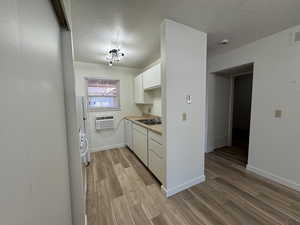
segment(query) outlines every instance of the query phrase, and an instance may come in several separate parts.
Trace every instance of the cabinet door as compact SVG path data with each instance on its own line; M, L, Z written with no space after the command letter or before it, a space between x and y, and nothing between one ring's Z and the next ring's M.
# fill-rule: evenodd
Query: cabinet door
M131 149L133 149L133 134L132 121L128 121L128 147Z
M143 86L144 90L157 88L161 86L161 66L159 63L143 73Z
M165 166L165 153L163 144L162 136L154 132L150 131L148 133L148 167L157 178L163 183L165 174L164 170Z
M133 150L133 146L132 143L133 139L132 134L132 121L128 120L125 120L125 144L132 150Z
M134 83L134 89L135 103L142 103L144 102L143 93L144 92L143 87L143 80L142 75L143 74L139 75L135 78Z
M151 104L152 102L151 95L150 97L149 93L145 93L143 86L143 75L145 74L141 74L137 76L134 81L134 99L136 104Z
M156 177L163 183L164 179L164 162L163 158L162 158L153 151L150 148L149 153L149 168Z
M144 164L144 165L148 166L148 157L147 140L147 134L144 133L136 129L133 129L133 147L134 151L139 158Z

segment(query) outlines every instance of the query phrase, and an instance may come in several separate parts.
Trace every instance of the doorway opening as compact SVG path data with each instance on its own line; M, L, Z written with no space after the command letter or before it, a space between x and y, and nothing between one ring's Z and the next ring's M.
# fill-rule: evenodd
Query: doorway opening
M229 88L228 120L227 145L219 148L215 149L215 153L223 157L236 162L242 165L246 166L248 162L249 148L250 131L251 111L252 93L253 73L254 64L253 63L244 65L229 69L221 71L216 73L218 75L226 76L229 80L230 83Z

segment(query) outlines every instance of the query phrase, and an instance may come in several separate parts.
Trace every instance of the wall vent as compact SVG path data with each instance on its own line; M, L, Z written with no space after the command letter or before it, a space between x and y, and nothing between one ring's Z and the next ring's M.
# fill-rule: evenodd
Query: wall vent
M296 32L294 34L294 43L300 43L300 31Z

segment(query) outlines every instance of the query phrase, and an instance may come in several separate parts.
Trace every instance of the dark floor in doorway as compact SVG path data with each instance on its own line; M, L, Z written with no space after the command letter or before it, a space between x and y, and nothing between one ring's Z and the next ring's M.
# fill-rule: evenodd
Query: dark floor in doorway
M239 164L245 166L247 165L248 157L248 148L244 146L239 145L235 145L233 146L228 146L216 149L215 149L214 153L219 156L227 159L234 162Z

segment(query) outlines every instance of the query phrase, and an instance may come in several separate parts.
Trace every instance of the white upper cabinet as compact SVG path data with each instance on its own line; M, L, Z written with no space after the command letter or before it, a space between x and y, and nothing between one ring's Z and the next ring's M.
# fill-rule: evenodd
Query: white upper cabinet
M138 104L150 104L152 103L151 99L150 94L144 91L143 78L143 74L141 74L137 76L134 81L134 91L135 103Z
M158 88L161 86L161 65L160 63L152 67L146 71L142 74L143 76L143 86L144 90L149 90L153 89Z

